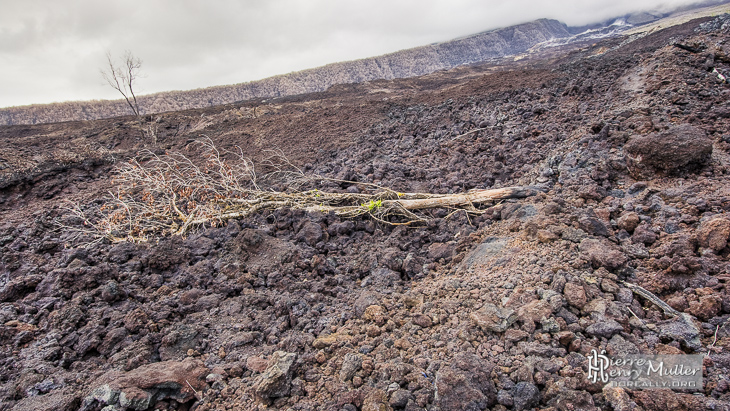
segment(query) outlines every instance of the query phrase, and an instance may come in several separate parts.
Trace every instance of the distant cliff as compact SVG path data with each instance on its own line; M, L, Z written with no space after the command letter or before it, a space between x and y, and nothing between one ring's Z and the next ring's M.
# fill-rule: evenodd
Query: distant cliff
M541 19L536 21L486 32L445 42L405 50L376 57L331 64L317 68L276 76L253 82L185 91L164 92L140 97L140 106L142 113L147 114L211 106L262 97L275 97L322 91L336 84L356 83L378 79L390 79L417 76L466 64L470 64L522 53L537 44L553 39L571 37L567 26L556 20ZM129 114L128 109L123 101L83 101L5 108L0 110L0 125L33 124L77 120L87 120L125 115Z

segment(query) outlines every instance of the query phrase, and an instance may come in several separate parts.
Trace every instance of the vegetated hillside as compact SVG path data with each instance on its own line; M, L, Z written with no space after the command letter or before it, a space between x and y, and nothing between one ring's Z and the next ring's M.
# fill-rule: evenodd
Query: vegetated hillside
M321 93L164 114L144 125L157 127L156 141L141 133L139 122L130 118L0 128L0 410L120 409L439 410L534 409L670 410L727 409L730 398L730 271L730 112L728 84L716 75L730 72L730 15L679 25L641 37L611 39L564 55L557 61L526 61L501 67L475 66L415 78L336 87ZM376 184L402 192L455 193L473 189L528 185L539 193L531 197L475 206L470 212L435 208L423 224L399 227L364 216L350 219L286 207L198 229L186 237L168 236L140 244L103 242L84 248L93 237L76 238L74 230L88 227L64 206L68 200L87 210L100 206L119 185L119 166L144 147L159 155L179 151L203 166L194 142L205 135L222 150L238 148L260 168L262 190L294 191L265 161L277 149L306 175L320 175L319 192L363 193ZM703 389L691 393L659 389L606 388L587 379L588 354L594 350L616 357L629 353L704 354ZM129 195L143 195L144 184Z
M377 57L332 64L317 68L272 77L254 82L192 90L160 93L139 97L140 111L147 114L213 106L257 98L276 97L323 91L336 84L357 83L378 79L389 79L413 77L459 66L511 56L524 52L537 44L553 39L571 37L565 25L555 20L542 19L532 22L495 30L451 41L401 51ZM128 107L124 101L85 101L15 107L0 109L0 124L33 124L106 118L128 114Z

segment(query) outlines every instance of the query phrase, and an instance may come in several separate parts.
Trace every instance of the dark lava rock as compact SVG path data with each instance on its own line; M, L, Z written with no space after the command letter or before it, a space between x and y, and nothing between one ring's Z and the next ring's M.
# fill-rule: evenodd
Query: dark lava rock
M67 410L78 409L81 402L79 397L73 393L71 389L67 389L63 390L58 390L45 395L31 396L24 398L17 403L15 405L11 410L18 411L48 411Z
M363 287L368 286L376 286L385 288L390 287L401 280L400 274L388 268L383 267L373 270L371 274L363 280L361 284Z
M160 358L164 360L176 359L184 356L189 349L195 349L202 338L202 327L184 324L180 324L174 328L163 337L159 350Z
M497 395L497 399L498 403L507 407L510 407L514 405L514 399L511 394L510 391L504 389L499 391Z
M425 315L417 315L412 318L413 323L423 328L427 328L432 326L432 322L431 318Z
M511 392L513 399L515 410L526 410L534 407L539 403L540 397L539 389L533 384L526 382L518 382Z
M564 348L560 347L556 348L548 345L535 342L520 342L518 345L521 350L528 356L533 355L541 357L561 357L565 356L566 352Z
M379 295L373 292L365 292L361 293L359 297L355 301L353 305L354 313L357 317L362 317L364 313L367 308L373 305L377 305L379 300Z
M606 386L602 392L605 397L607 402L612 406L615 411L628 411L637 409L637 405L631 399L628 393L623 388Z
M195 303L203 294L203 290L197 288L193 288L184 292L180 295L179 300L180 304L185 305L190 305Z
M600 186L593 184L581 187L578 191L578 196L587 200L592 200L599 201L606 197L607 193L606 189Z
M638 214L634 212L625 212L618 218L617 223L618 227L628 232L628 233L632 233L639 224L640 223L640 219Z
M593 399L589 393L584 391L568 390L562 390L558 395L549 402L549 404L554 406L558 411L571 411L575 410L592 411L597 411L600 409L595 406Z
M400 389L392 393L389 401L389 405L393 407L400 408L405 407L408 403L408 401L412 399L413 395L408 390Z
M514 203L510 203L503 208L501 212L501 219L505 220L513 218L514 219L518 219L524 221L529 217L535 216L537 213L537 209L533 206L528 204L524 205Z
M712 141L703 130L688 124L683 124L662 132L645 135L633 136L623 148L627 155L627 163L630 173L637 178L649 176L655 171L664 172L672 172L690 166L701 166L708 160L712 152Z
M452 255L455 247L454 244L448 243L432 243L428 248L428 254L429 258L435 261L442 259L449 259Z
M636 227L633 234L631 238L632 242L637 243L641 243L646 245L650 245L654 243L657 239L657 235L651 230L647 224L643 223Z
M345 382L350 380L361 367L362 363L362 356L354 353L349 353L345 355L343 361L342 366L340 370L340 379Z
M596 236L601 236L603 237L608 236L609 232L606 226L602 222L595 218L591 217L583 217L579 219L579 224L581 229L590 234Z
M726 322L730 309L726 280L729 226L726 156L730 122L727 88L705 69L711 54L723 68L730 61L729 24L717 35L697 34L691 21L583 61L579 53L563 59L550 50L550 60L567 62L554 67L537 59L484 76L475 76L487 66L434 73L427 78L334 87L321 94L156 115L160 126L157 156L182 150L198 166L208 165L205 153L192 145L203 130L220 149L233 149L260 165L260 189L293 194L299 189L374 194L381 186L397 192L450 193L536 183L545 189L533 197L506 199L490 206L474 204L485 213L479 216L444 208L423 210L424 224L393 226L365 215L356 217L284 208L194 227L186 236L152 236L143 244L101 242L82 248L91 239L53 226L54 221L81 228L84 222L44 199L50 191L95 214L105 201L99 194L117 185L115 166L88 157L107 145L121 164L149 144L138 138L136 119L1 127L0 223L0 409L78 409L93 390L87 409L276 409L356 411L518 409L630 409L633 400L643 409L722 409L730 394ZM677 352L681 344L684 352L712 350L705 364L705 390L684 396L656 390L604 392L585 378L587 350L604 348L613 357L640 352ZM619 280L645 285L675 309L696 316L662 321L663 314ZM301 184L265 162L275 146L303 169ZM208 387L187 370L159 378L185 357L205 359ZM669 37L684 44L708 43L706 56L665 47ZM700 128L712 136L719 162L706 162L709 145ZM509 39L535 39L531 31L509 29ZM15 167L38 169L16 181ZM139 186L124 191L138 200L146 188ZM629 169L649 176L640 183L629 175ZM235 168L237 154L220 152ZM685 127L697 136L700 144L680 132ZM111 383L130 379L125 390ZM153 378L162 386L139 386ZM49 171L35 160L54 162ZM246 202L246 192L228 192ZM701 175L684 173L703 166ZM616 40L595 47L614 48Z
M122 242L117 244L109 250L108 259L111 262L117 264L122 264L130 260L136 251L136 244L129 242Z
M188 245L190 252L193 256L205 256L209 254L213 250L215 246L215 241L207 237L203 236L199 236L197 237L193 237L186 241L186 245Z
M331 224L327 230L330 236L340 235L349 235L355 228L355 224L351 221L346 221L344 222Z
M39 276L28 276L26 277L12 280L4 284L4 285L0 290L0 302L11 301L15 299L19 299L33 290L43 279Z
M493 364L473 354L461 353L455 356L450 366L440 368L436 375L436 382L435 403L443 410L484 410L496 404L496 389L490 375L494 367Z
M624 330L623 326L614 320L611 319L603 321L599 321L591 325L586 328L586 332L591 335L599 337L608 338L619 332Z
M299 232L296 237L296 239L306 242L308 245L313 246L319 242L323 237L323 231L320 225L310 221L307 221L304 225Z
M728 409L726 408L712 408L706 407L703 403L705 399L688 393L684 393L674 392L669 389L651 389L647 390L636 390L632 393L634 399L638 405L647 411L662 411L671 410L684 411L706 409Z
M584 287L579 284L569 283L565 284L563 293L566 300L569 304L575 307L580 309L587 303L587 299Z
M488 237L464 258L460 266L464 269L471 270L487 264L491 259L500 255L506 246L509 240L508 238Z
M634 195L639 193L646 189L648 187L647 183L643 182L636 182L629 187L628 192L630 195Z
M701 320L706 321L717 316L720 313L722 304L720 296L714 295L708 295L700 297L699 301L694 301L690 303L689 310L690 313Z
M700 339L700 331L694 323L689 315L683 314L679 316L659 324L660 336L663 340L672 340L680 342L682 345L695 351L700 349L702 346Z
M612 337L609 342L607 346L607 350L610 355L615 356L625 356L633 354L639 354L640 352L638 347L630 341L626 341L624 338L617 334Z

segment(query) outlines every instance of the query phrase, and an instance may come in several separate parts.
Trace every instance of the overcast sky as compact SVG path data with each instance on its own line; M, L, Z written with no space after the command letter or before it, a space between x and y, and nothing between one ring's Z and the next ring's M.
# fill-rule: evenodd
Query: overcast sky
M542 18L556 18L570 25L584 25L630 12L651 9L666 9L695 2L691 0L327 0L58 0L0 0L0 107L73 100L114 99L119 97L103 80L99 71L106 63L106 51L118 57L128 50L141 59L143 76L138 83L138 94L190 89L244 82L341 61L373 56Z

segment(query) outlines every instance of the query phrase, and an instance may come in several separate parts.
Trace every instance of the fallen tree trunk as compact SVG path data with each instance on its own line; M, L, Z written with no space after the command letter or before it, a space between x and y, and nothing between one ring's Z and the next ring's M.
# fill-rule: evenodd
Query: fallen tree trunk
M428 197L419 199L403 200L383 200L383 206L394 205L400 206L407 210L414 210L431 208L450 207L465 206L493 201L503 199L528 197L536 194L537 190L527 187L509 187L505 188L493 189L473 190L463 194L443 195L427 195Z
M465 193L455 194L402 193L398 194L402 198L390 200L381 200L376 208L393 209L399 209L411 211L435 208L467 207L488 202L512 198L523 198L535 195L539 191L529 187L506 187L508 188L473 190ZM368 204L356 206L331 206L317 205L303 208L307 211L333 212L337 215L348 216L353 213L362 214L373 209L369 209Z
M107 239L113 242L126 241L143 241L163 235L184 235L197 226L218 226L229 220L285 208L315 212L332 213L343 218L367 216L386 224L405 225L427 222L432 216L421 210L447 208L476 215L483 213L475 205L511 198L522 198L537 194L538 189L529 187L514 187L474 190L456 194L402 193L370 183L339 180L316 175L308 176L299 170L291 171L280 170L258 177L250 160L241 157L237 163L228 164L209 140L202 141L206 165L198 165L182 154L170 154L158 156L150 152L145 154L149 157L144 163L133 160L118 167L115 180L118 184L116 192L110 192L110 197L102 206L91 205L83 208L75 203L68 209L83 222L82 228L59 224L62 228L74 230L81 235ZM344 187L355 185L360 189L357 193L327 192L318 188L334 184ZM268 187L287 187L274 190L262 188L263 180Z

